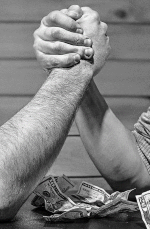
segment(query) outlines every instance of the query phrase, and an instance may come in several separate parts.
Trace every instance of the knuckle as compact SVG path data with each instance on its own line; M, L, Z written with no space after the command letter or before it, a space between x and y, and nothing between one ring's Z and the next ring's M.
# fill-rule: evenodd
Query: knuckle
M93 10L91 15L94 21L100 21L100 17L98 12Z
M60 11L55 10L57 11L54 11L49 14L49 18L51 21L52 22L56 22L59 12Z
M77 45L81 44L82 42L83 44L83 40L81 36L76 36L78 37L74 37L74 43Z
M58 41L56 41L54 45L54 49L56 53L57 51L59 53L60 52L62 48L62 44Z
M37 39L36 39L33 44L33 48L35 51L39 49L39 43Z
M108 25L106 23L102 22L101 22L101 27L105 34L107 30L108 29Z
M38 52L36 57L37 57L38 62L42 65L40 66L43 66L45 68L51 68L51 62L52 64L51 58L47 58L45 55L40 52Z
M34 31L33 36L35 39L38 35L39 29L38 29Z
M68 9L64 9L60 10L62 13L67 14L68 13Z
M45 60L44 57L41 52L40 52L36 50L35 55L36 53L36 57L39 62L44 65Z
M45 59L43 59L43 62L42 60L41 65L45 68L51 68L51 64L49 60Z
M35 42L34 41L33 48L36 52L37 49L37 46Z
M60 32L59 28L55 27L52 27L51 30L51 36L54 38L58 38L60 36Z
M69 54L66 58L65 64L67 65L65 66L69 66L74 63L74 60L71 54Z
M66 58L66 64L68 65L70 63L71 59L71 54L69 54Z
M46 24L46 16L44 16L41 21L41 24Z
M50 61L49 60L47 64L49 63L50 66L50 63L51 63L52 67L56 67L59 66L60 62L58 58L55 58L55 57L51 60ZM49 63L49 62L51 62Z
M108 29L108 25L104 22L101 22L104 29L107 30Z
M70 28L71 30L75 30L76 28L76 22L72 19L70 24Z
M47 38L48 34L47 33L47 29L44 29L41 33L41 34L43 38Z
M105 22L105 30L107 31L108 30L108 26Z
M82 58L84 55L84 53L85 47L79 47L77 51L76 51Z
M33 34L34 39L35 38L39 37L43 34L43 30L44 31L46 27L42 25L40 25L40 27L35 30Z

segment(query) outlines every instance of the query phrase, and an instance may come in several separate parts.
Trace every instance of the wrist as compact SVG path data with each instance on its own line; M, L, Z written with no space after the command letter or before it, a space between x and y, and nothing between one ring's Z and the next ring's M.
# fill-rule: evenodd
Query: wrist
M82 72L82 75L90 78L91 80L93 77L94 72L92 64L90 61L91 60L80 60L80 64L78 64L75 66L78 70L78 74L79 76Z
M56 68L52 69L47 79L40 89L39 92L45 93L49 96L49 94L53 94L56 95L60 94L63 96L67 95L71 95L75 93L82 94L82 96L84 92L87 88L92 79L93 75L93 70L90 62L83 60L81 60L80 63L70 68Z
M71 79L76 80L76 79L80 80L84 79L85 81L87 79L91 80L93 76L94 72L92 66L92 64L88 61L84 60L80 60L80 63L77 64L71 67L67 68L56 68L52 69L52 73L56 76L58 71L60 75L60 72L62 72L62 77L66 77L65 78L69 77L69 79ZM51 73L50 71L49 73Z

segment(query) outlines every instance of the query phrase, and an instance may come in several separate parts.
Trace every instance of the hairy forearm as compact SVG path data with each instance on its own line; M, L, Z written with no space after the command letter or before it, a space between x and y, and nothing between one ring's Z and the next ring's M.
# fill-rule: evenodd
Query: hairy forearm
M150 185L149 178L148 174L138 153L136 145L135 140L131 132L126 129L113 113L106 103L93 81L92 81L89 88L85 94L84 99L77 113L76 117L76 121L82 140L87 151L92 160L97 168L100 172L114 189L123 190L134 187L140 189L148 187Z
M0 187L1 188L0 195L0 220L11 218L19 209L23 203L45 174L57 156L64 142L66 137L77 107L80 102L84 92L92 77L92 72L89 64L82 60L81 65L77 65L70 69L59 69L53 70L49 77L35 96L27 106L26 106L6 123L0 128Z

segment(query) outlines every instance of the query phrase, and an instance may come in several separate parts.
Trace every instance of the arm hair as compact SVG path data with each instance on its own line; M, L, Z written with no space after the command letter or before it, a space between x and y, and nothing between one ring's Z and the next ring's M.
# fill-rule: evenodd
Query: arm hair
M49 77L31 101L13 117L0 128L0 220L2 221L11 219L15 216L19 209L38 184L50 167L58 155L62 147L67 135L77 108L79 105L83 95L92 77L93 72L92 71L89 63L81 60L81 63L69 69L57 69L53 70Z

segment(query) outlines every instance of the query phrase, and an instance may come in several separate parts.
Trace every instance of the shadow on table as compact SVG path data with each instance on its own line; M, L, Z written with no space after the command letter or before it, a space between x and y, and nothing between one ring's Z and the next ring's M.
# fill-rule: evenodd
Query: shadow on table
M145 229L145 226L141 218L140 212L138 211L139 212L125 213L120 213L115 215L111 217L99 218L93 218L91 219L87 218L77 219L73 221L67 222L59 222L57 223L45 222L43 226L46 227L54 229L109 229L107 228L116 229L139 229L143 228ZM49 212L48 212L42 208L36 208L32 210L32 211L40 215L50 215Z

